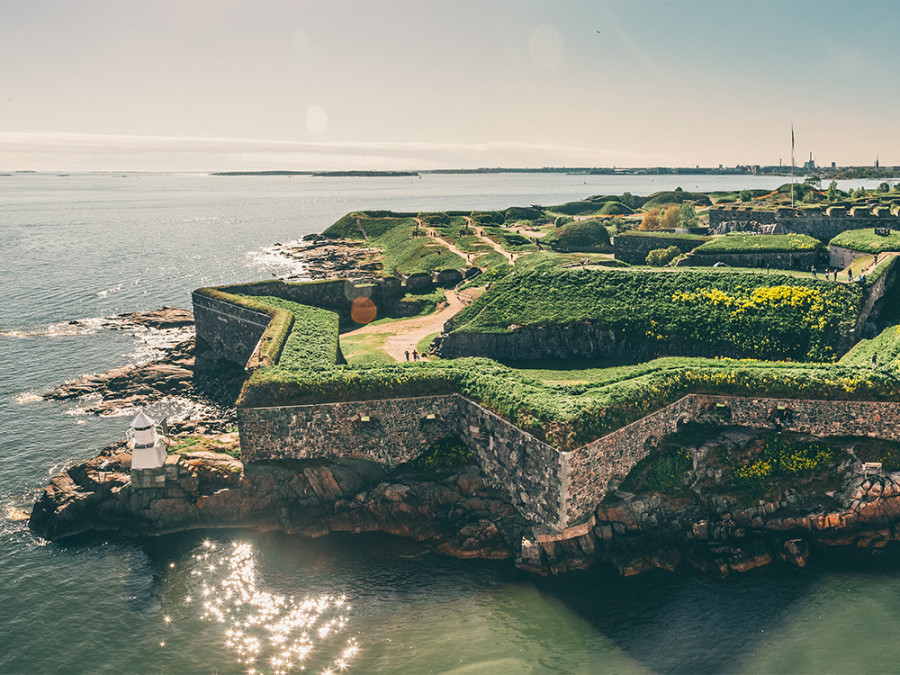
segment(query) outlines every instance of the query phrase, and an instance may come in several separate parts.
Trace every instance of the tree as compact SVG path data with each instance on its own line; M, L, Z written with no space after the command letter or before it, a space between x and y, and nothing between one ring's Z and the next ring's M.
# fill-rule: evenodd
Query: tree
M878 187L878 192L886 193L890 191L890 185L886 182L882 182Z
M699 220L693 202L687 201L682 203L679 209L679 214L680 226L684 228L693 228L698 226Z
M752 191L745 189L740 192L739 197L740 202L748 202L752 200L753 196Z
M652 208L646 212L638 229L642 231L651 231L660 229L660 221L659 223L660 212L659 208Z
M626 192L620 197L619 201L626 206L632 209L635 208L635 198L630 192Z
M674 205L670 205L663 214L659 221L660 229L676 229L679 225L679 207Z
M855 191L853 193L853 197L856 198L864 198L868 195L866 195L866 191L864 187L860 187Z
M834 180L832 180L829 185L826 193L828 201L831 202L836 201L838 194L837 182Z

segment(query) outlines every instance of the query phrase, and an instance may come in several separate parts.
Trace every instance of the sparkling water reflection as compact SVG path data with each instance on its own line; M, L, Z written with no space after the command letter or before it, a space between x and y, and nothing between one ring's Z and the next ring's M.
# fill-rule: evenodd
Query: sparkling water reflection
M249 673L266 672L283 675L294 670L305 671L309 668L326 675L347 670L360 651L355 637L342 638L348 627L350 608L345 594L308 596L300 599L263 590L259 585L254 547L249 543L232 543L224 548L206 539L200 551L192 556L191 576L198 581L199 605L191 594L185 595L183 605L202 607L201 619L223 625L222 644ZM163 618L164 624L171 625L174 617L167 613Z

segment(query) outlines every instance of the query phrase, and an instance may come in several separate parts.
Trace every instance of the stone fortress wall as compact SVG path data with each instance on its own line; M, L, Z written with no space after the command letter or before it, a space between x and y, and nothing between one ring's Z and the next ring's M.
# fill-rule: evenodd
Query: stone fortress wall
M193 312L199 349L198 354L203 350L210 350L219 358L244 366L258 348L259 341L272 318L267 314L220 300L195 291L192 295Z
M571 452L562 452L458 394L440 396L242 409L239 414L242 453L246 462L297 459L358 458L372 460L391 467L416 459L435 441L458 437L471 449L487 480L507 493L514 506L538 528L564 532L589 521L606 495L666 438L690 422L794 431L821 436L865 436L900 441L900 403L759 398L692 394Z
M663 249L676 245L682 253L687 253L705 242L705 239L686 239L674 237L667 237L664 232L656 236L634 235L636 236L618 235L613 237L614 258L632 265L646 265L646 257L652 250Z
M759 231L759 226L768 225L776 226L778 232L806 234L827 242L845 230L880 227L900 228L900 216L892 215L883 207L858 207L848 210L843 207L800 209L781 208L776 210L766 211L740 207L719 207L709 209L709 226L714 233L724 233L730 231Z
M800 252L771 252L749 253L726 253L704 254L691 252L676 263L676 267L694 267L713 266L719 263L732 267L764 268L768 266L774 269L792 269L808 271L812 266L817 266L825 258L817 251L802 251Z

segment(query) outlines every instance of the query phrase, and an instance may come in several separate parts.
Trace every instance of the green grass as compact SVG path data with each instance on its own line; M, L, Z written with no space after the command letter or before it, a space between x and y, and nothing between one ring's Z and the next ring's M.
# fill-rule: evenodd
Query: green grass
M292 313L294 320L279 357L278 363L289 367L302 368L332 368L337 361L339 320L338 316L335 312L303 305L273 296L238 296L272 308L287 310Z
M383 350L383 346L386 339L391 334L385 333L374 333L361 335L345 336L341 338L341 349L347 363L353 366L364 366L387 365L397 363L394 359Z
M860 341L840 359L839 363L843 365L863 367L871 366L873 354L877 355L877 365L881 368L896 370L900 369L900 326L894 325L887 328L874 338Z
M600 220L576 221L560 227L550 234L542 239L541 243L550 245L556 250L582 252L609 251L611 248L608 230Z
M338 367L328 370L296 370L279 366L259 368L245 384L239 406L295 405L327 402L434 395L457 392L485 406L538 437L563 449L572 449L635 420L691 392L774 397L870 400L897 400L900 396L900 379L897 372L830 364L740 361L721 359L662 359L628 369L620 367L608 380L597 374L595 384L559 384L552 386L520 370L512 369L489 359L468 358L364 367Z
M421 455L405 465L400 469L428 476L442 476L449 475L475 463L474 455L462 441L457 437L436 442Z
M406 320L412 318L427 316L435 312L439 304L446 301L446 294L443 288L437 288L423 293L407 293L396 302L401 306L399 308L391 307L392 313L377 318L367 325L379 325ZM405 309L404 305L414 309Z
M533 251L537 250L537 246L527 237L510 230L503 228L485 226L481 228L486 236L501 245L504 250L511 252L516 252Z
M364 212L353 212L344 216L323 232L323 236L330 238L337 238L361 240L378 238L398 226L411 226L415 224L414 218L393 216L383 217L372 217Z
M658 272L635 270L566 270L541 268L508 276L453 318L453 332L509 332L512 326L550 326L588 322L600 329L613 331L635 347L641 345L657 353L680 353L774 359L817 360L828 361L837 357L842 338L854 325L864 294L858 286L795 278L785 275L686 271Z
M719 460L724 469L724 478L730 485L733 492L747 500L759 499L789 486L796 486L799 479L808 478L831 469L842 454L842 449L832 443L796 439L792 435L769 432L751 443L749 458L746 452L739 454L726 450L719 453Z
M230 439L225 439L194 435L176 438L174 445L167 447L167 454L172 455L204 451L225 454L239 460L241 459L241 452L237 437Z
M872 228L844 231L830 241L829 245L838 246L852 250L873 254L891 251L900 251L900 231L892 230L889 236L877 236Z
M447 269L463 269L467 262L444 246L425 236L413 237L413 225L397 225L376 238L370 239L369 243L379 247L384 251L383 269L388 273L398 272L404 274L423 272L430 273L436 270Z
M675 498L685 496L688 491L684 481L687 471L692 468L693 463L691 454L683 449L666 445L660 452L655 452L641 460L632 470L619 487L623 491L659 494Z
M416 350L421 354L425 354L428 350L435 338L440 335L440 332L435 332L426 336L419 341L416 346Z
M808 252L815 251L823 247L820 241L807 235L797 234L773 235L750 235L737 234L717 237L692 250L697 255L739 253Z

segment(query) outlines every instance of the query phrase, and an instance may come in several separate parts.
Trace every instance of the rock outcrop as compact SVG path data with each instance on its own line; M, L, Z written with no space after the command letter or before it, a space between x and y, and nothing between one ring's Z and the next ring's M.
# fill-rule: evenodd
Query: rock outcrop
M334 532L384 532L429 543L440 553L457 557L498 559L514 557L528 525L510 504L487 485L474 466L440 479L428 480L403 471L390 473L377 463L351 459L333 462L289 461L245 465L227 455L199 451L170 456L163 468L134 476L130 475L130 455L122 444L116 444L89 461L70 468L54 477L34 506L29 525L37 533L49 539L60 539L90 532L135 536L147 536L200 528L237 527L272 529L314 537Z
M514 559L520 568L547 575L585 568L599 562L611 565L627 576L655 569L673 570L685 564L718 576L745 571L777 561L802 567L816 547L846 546L881 547L900 539L900 474L858 475L854 466L845 467L843 486L827 509L816 495L788 489L774 501L761 500L748 507L729 495L710 495L700 503L685 504L654 495L619 493L616 502L600 507L580 533L565 539L553 534L536 535L500 491L493 490L475 466L449 476L430 478L362 460L288 461L244 464L228 455L195 451L169 457L165 466L146 475L130 475L130 454L120 442L86 463L75 465L54 477L34 506L29 524L36 533L53 540L91 532L133 536L150 536L197 528L242 527L279 530L316 538L334 532L383 532L428 543L439 553L461 558Z
M547 537L532 541L523 548L521 566L532 571L557 573L586 567L599 559L614 566L626 576L657 568L672 570L684 563L717 576L746 571L778 560L799 567L805 566L808 557L816 547L847 546L875 548L900 540L900 473L864 476L858 465L845 467L843 485L826 506L817 494L788 489L775 501L760 500L749 506L729 495L710 495L701 503L683 504L657 496L619 493L616 502L598 509L588 529L582 536L566 541L556 541Z

